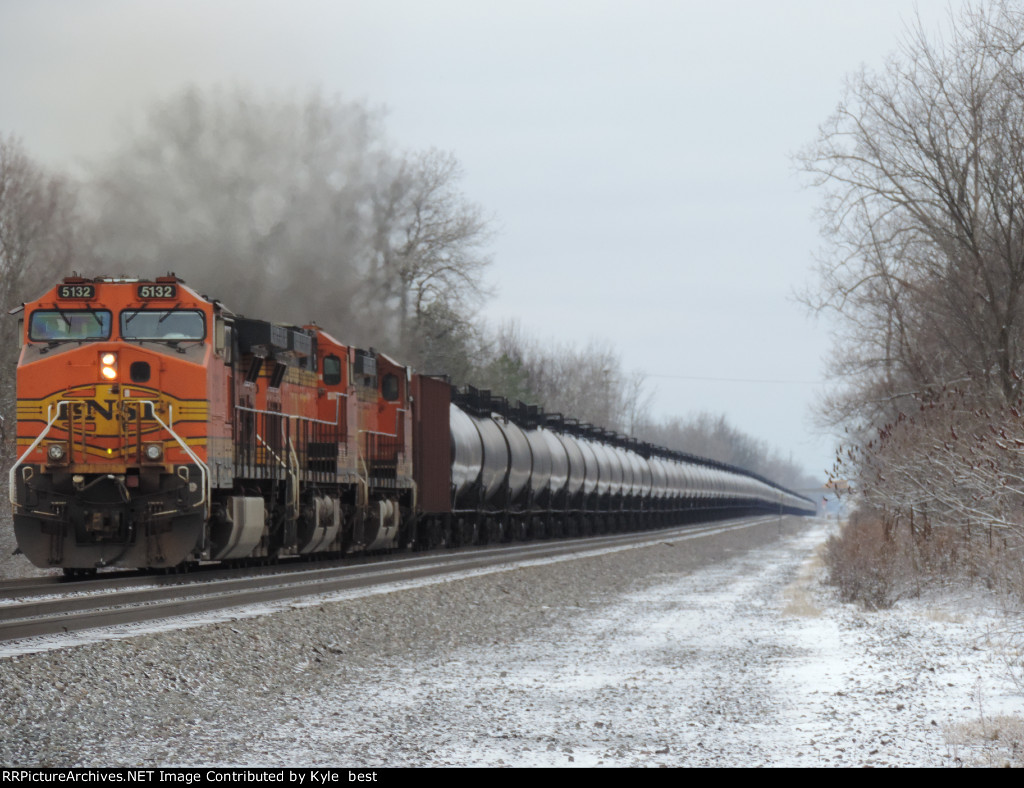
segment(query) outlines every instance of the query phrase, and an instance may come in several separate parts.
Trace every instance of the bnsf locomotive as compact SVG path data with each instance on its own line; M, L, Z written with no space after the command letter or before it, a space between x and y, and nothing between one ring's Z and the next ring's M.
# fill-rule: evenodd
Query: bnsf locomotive
M68 277L37 300L24 305L17 382L17 458L8 480L19 549L38 567L62 567L69 576L102 567L182 567L202 560L257 561L280 557L464 544L650 527L757 511L813 514L811 501L739 469L646 444L475 390L456 391L442 378L415 374L383 353L346 346L315 325L298 327L238 316L171 275L150 280Z

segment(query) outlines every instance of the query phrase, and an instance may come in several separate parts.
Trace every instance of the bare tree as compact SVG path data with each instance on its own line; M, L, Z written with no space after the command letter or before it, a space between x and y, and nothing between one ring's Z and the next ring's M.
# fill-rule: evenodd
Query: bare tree
M647 427L650 423L650 411L655 391L647 389L647 376L643 372L634 370L623 379L622 386L621 422L623 431L629 436L639 436Z
M640 437L673 449L724 462L761 475L793 489L817 489L822 482L807 474L792 457L784 457L765 441L747 434L732 425L725 415L702 412L686 418L673 417L649 424L640 431Z
M367 278L368 292L396 314L401 348L412 352L420 363L429 366L438 362L437 356L448 344L441 339L466 335L468 321L488 293L482 277L491 260L485 249L491 238L490 221L479 206L467 202L456 186L462 177L461 166L451 153L432 150L399 160L394 172L374 194L374 262Z
M823 215L832 253L820 263L818 288L806 297L815 308L837 310L844 325L832 369L843 384L824 405L823 421L846 427L849 439L838 456L833 478L851 480L862 503L878 514L888 534L904 523L914 537L909 543L928 542L934 530L957 534L949 544L968 543L971 529L1006 534L1014 547L1024 543L1019 501L1024 489L1022 370L1024 366L1024 8L1014 0L968 3L958 14L951 12L943 35L929 34L920 21L908 29L899 49L879 72L864 70L850 77L844 99L800 160L825 195Z
M0 319L0 418L13 413L14 375L20 344L16 335L17 322L6 313L21 303L37 296L61 274L70 272L81 238L76 235L75 190L65 178L49 173L30 159L19 142L12 138L0 138Z
M863 70L850 78L843 101L800 160L826 194L823 215L834 253L820 264L820 288L808 298L816 308L835 308L847 321L834 372L854 381L836 411L842 420L859 417L866 423L893 417L899 397L967 378L1010 403L1021 391L1014 374L1024 361L1024 180L1024 11L1012 0L972 4L949 20L947 39L929 37L920 21L908 30L900 49L879 73Z
M1019 504L1024 491L1024 423L1020 404L976 408L970 387L953 387L919 400L916 408L900 412L894 420L879 427L869 441L846 447L837 461L836 473L845 475L845 466L855 467L861 510L882 524L885 544L879 558L899 557L919 580L958 573L1019 594L1024 593L1024 573L1020 565L1020 552L1024 547L1024 515Z
M517 322L510 322L499 327L475 375L480 384L508 397L541 404L548 412L558 412L581 421L631 435L647 421L650 397L644 390L645 376L638 372L627 374L616 351L608 342L593 340L582 348L569 344L543 343L526 335Z
M144 273L176 271L238 311L299 323L315 319L351 342L383 347L406 358L411 351L441 355L443 340L465 331L473 307L486 292L481 280L488 260L481 250L487 239L487 220L458 193L459 164L448 154L396 155L386 139L381 112L313 93L298 99L256 95L244 90L202 92L192 88L152 108L144 124L96 174L90 194L100 241L95 268ZM416 331L429 325L434 334L417 346Z

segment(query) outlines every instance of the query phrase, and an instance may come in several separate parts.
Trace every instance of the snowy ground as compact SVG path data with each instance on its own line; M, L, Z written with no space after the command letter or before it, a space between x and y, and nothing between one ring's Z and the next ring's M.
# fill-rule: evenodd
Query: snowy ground
M783 536L765 527L743 547L726 541L697 561L693 547L669 544L557 565L540 566L175 632L163 632L0 660L0 721L8 730L0 742L0 763L66 765L590 766L857 766L1018 765L1024 700L1006 666L1007 621L981 593L903 602L894 610L871 614L835 602L814 556L830 526L822 523Z
M364 746L371 751L381 734L408 742L401 764L509 766L690 766L951 765L966 759L1001 762L994 751L956 745L958 723L1024 712L1024 703L989 635L999 620L961 611L952 615L926 603L909 604L897 611L867 614L831 603L816 583L814 552L825 530L817 527L802 537L627 595L615 605L507 646L463 649L447 661L405 665L408 681L395 683L391 669L370 672L358 686L348 685L295 704L293 720L263 735L268 752L288 752L297 763ZM341 731L331 723L339 714L347 722Z

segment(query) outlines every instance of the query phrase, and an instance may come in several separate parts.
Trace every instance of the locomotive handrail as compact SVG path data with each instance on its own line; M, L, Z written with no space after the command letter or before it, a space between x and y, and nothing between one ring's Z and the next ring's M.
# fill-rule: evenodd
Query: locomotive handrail
M289 436L288 441L289 459L292 461L287 469L288 474L292 477L292 481L289 504L291 509L290 514L290 519L298 519L300 508L300 463L291 438Z
M370 430L364 429L358 429L357 432L384 437L398 438L400 432L399 428L401 425L400 414L408 412L408 409L400 408L396 410L396 431L394 434Z
M138 400L138 404L149 404L150 412L154 419L167 431L183 450L196 464L200 470L202 478L202 498L194 504L194 508L205 504L212 498L211 479L208 467L177 433L158 416L154 401Z
M334 422L294 414L290 414L277 411L264 410L251 408L239 405L235 405L235 409L241 411L257 414L280 416L286 418L292 418L307 422L323 424L329 426L340 426L340 398L335 400L336 404L336 417ZM342 397L348 395L338 395Z
M51 406L47 406L47 415L48 421L46 427L35 440L18 459L12 466L9 473L9 496L11 504L14 506L18 505L15 499L15 474L16 470L26 459L29 455L43 440L52 428L53 424L60 418L61 406L70 404L69 400L62 400L57 403L56 414L50 419Z
M146 400L138 400L138 404L148 404L153 418L168 432L200 469L202 480L202 498L193 506L197 507L205 504L210 498L210 474L207 466L172 428L163 422L157 414L154 402ZM12 466L9 472L9 498L12 505L17 506L17 502L15 498L15 478L17 469L46 437L60 416L62 406L70 405L72 401L62 400L57 403L56 412L51 418L52 405L47 407L47 425L40 434Z
M255 437L264 447L267 451L278 463L283 469L288 470L288 465L278 455L266 440L262 436L259 432L254 432Z

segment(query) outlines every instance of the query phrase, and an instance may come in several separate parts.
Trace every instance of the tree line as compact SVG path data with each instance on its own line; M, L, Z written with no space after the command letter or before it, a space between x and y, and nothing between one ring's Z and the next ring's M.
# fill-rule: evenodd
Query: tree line
M819 263L816 284L804 296L815 309L837 313L840 326L830 367L837 384L818 412L822 423L838 429L843 439L833 476L851 482L863 507L878 512L889 537L902 525L920 542L938 529L952 529L966 539L970 531L1018 541L1024 536L1024 433L1021 429L1024 359L1024 8L1013 0L967 3L958 11L951 10L941 29L929 30L919 19L908 25L896 52L880 67L851 74L839 105L798 161L823 196L821 215L827 247Z
M386 137L383 113L360 103L327 98L316 92L297 97L258 95L244 89L202 91L192 87L153 105L106 158L93 164L79 181L51 173L30 158L20 140L0 137L0 309L0 365L12 371L17 357L16 323L5 312L36 295L73 270L96 275L156 275L172 271L238 313L302 325L313 320L349 343L378 348L425 372L448 374L455 384L467 383L605 427L662 443L649 415L650 398L642 374L626 372L611 343L596 341L582 347L537 340L516 324L489 327L480 312L491 292L486 280L495 220L461 192L462 168L453 154L439 150L399 151ZM13 374L0 375L0 417L13 415ZM720 440L706 440L710 455L728 462L739 455ZM733 444L752 441L736 432ZM701 432L695 419L690 438Z

